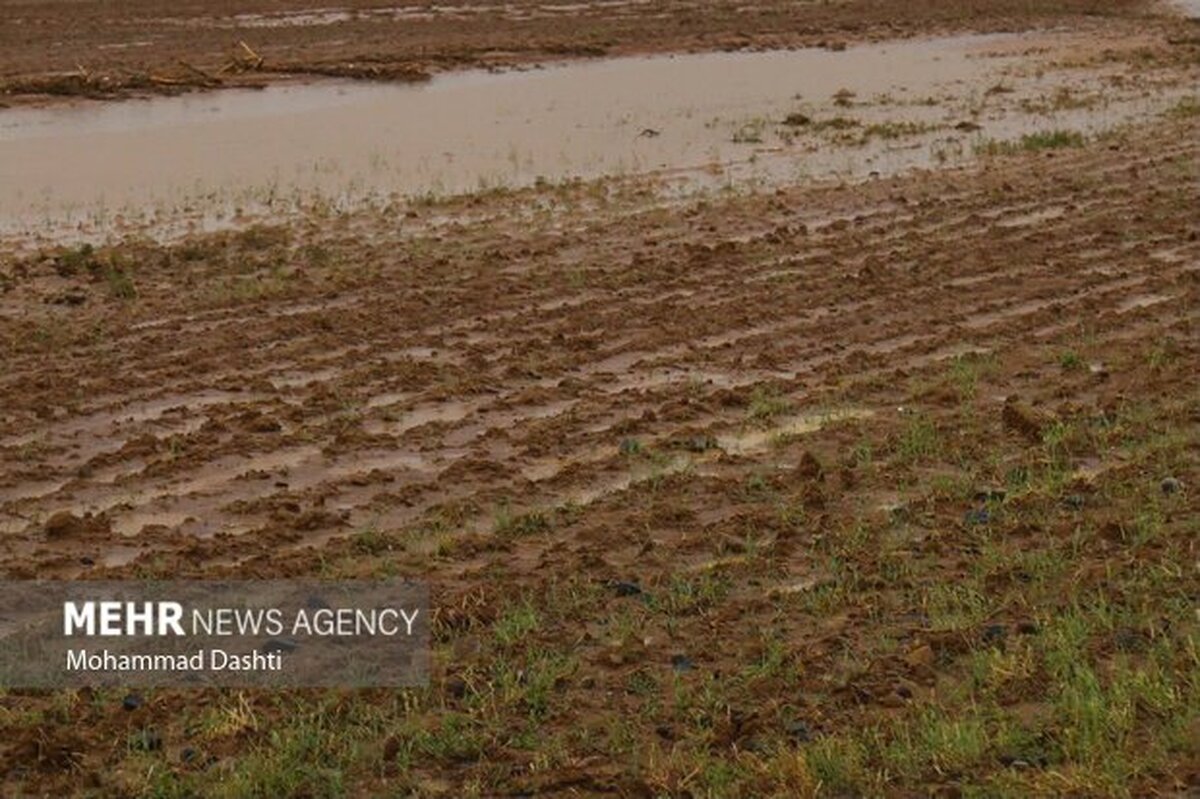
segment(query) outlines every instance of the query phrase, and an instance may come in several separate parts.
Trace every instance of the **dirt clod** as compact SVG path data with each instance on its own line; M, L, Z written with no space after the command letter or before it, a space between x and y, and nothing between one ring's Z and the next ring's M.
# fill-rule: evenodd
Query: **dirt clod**
M1004 403L1002 417L1005 426L1021 435L1033 443L1040 443L1050 421L1045 413L1028 405L1015 396L1010 396Z

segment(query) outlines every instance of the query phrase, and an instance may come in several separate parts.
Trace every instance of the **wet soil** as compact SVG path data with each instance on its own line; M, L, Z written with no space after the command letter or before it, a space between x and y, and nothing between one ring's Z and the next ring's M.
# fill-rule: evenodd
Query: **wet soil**
M9 110L0 119L0 235L96 242L117 235L178 236L182 231L244 227L252 220L279 221L291 214L432 201L440 197L616 176L656 176L676 194L827 178L853 179L969 163L982 151L1055 130L1091 137L1161 113L1193 95L1197 71L1189 59L1195 49L1127 23L1107 23L1086 31L956 36L855 45L836 52L818 49L610 59L519 73L461 72L413 88L333 82L102 105Z
M947 32L1021 30L1036 26L1086 22L1103 16L1149 21L1164 12L1164 4L1133 0L990 0L852 1L833 3L762 1L753 2L670 0L568 3L512 2L395 3L355 0L329 7L288 0L258 0L230 9L201 2L174 3L146 0L125 3L116 15L109 4L96 2L56 3L8 0L0 33L0 103L25 103L65 97L110 98L236 86L257 86L287 78L322 76L412 82L449 69L506 67L565 58L823 45L836 48L855 41Z
M1186 443L1155 461L1105 436L1068 445L1063 469L1088 469L1070 495L1086 494L1085 530L1137 515L1122 486L1156 491L1164 473L1196 486L1197 263L1195 122L1166 122L1105 145L1001 158L974 169L697 201L668 211L636 190L615 197L578 186L439 207L442 224L400 232L390 217L365 212L307 230L258 230L94 253L101 271L65 274L53 257L28 257L5 271L0 430L0 562L9 577L368 574L380 569L434 580L447 620L442 680L494 661L464 653L514 594L547 599L561 582L602 591L608 581L633 582L659 594L687 575L719 575L723 599L659 630L651 619L644 646L615 650L602 630L567 645L568 627L536 639L580 659L542 732L611 718L610 693L634 673L681 652L704 674L736 672L761 625L782 623L772 596L802 596L838 577L818 553L860 522L888 537L893 557L930 557L928 579L955 581L972 570L962 551L974 529L961 521L978 487L1040 464L1049 427L1123 417L1122 437L1146 423ZM824 682L840 649L895 636L909 649L948 641L906 617L904 590L878 587L850 599L836 627L790 621L783 646L825 663L800 690L826 734L861 723L892 701L886 668L841 701ZM83 739L66 743L74 770L61 770L51 749L6 749L5 773L38 791L87 777L117 791L113 741L127 722L92 703L65 712ZM494 789L527 787L519 753L488 749ZM484 778L483 767L424 765L428 786ZM102 270L129 258L136 298L116 296ZM607 755L581 768L595 779L633 764ZM1167 524L1196 516L1191 493L1175 497ZM1187 775L1172 763L1139 783L1166 785ZM676 780L643 763L630 786ZM1033 541L1079 522L1051 515ZM181 693L162 692L159 713L194 701ZM1113 555L1101 546L1076 565L1093 570ZM1095 368L1063 368L1064 352L1076 352ZM1171 547L1142 551L1148 562L1181 555ZM955 376L974 363L980 377L968 387ZM81 294L80 304L47 303L66 290ZM936 662L954 669L957 650L941 648ZM43 701L8 695L9 711ZM937 430L938 450L920 443L923 429ZM867 596L893 609L863 615ZM173 741L188 736L161 717ZM585 614L562 625L602 623ZM732 730L727 747L751 734Z
M317 204L265 225L234 218L226 231L127 236L111 218L93 245L27 235L0 250L0 573L9 578L407 576L432 581L437 611L434 681L424 690L351 692L0 692L0 793L16 795L425 795L672 796L1185 795L1200 786L1195 669L1200 408L1194 377L1200 358L1200 119L1194 99L1170 94L1194 79L1194 51L1174 33L1141 26L1125 50L1085 26L1095 43L1058 50L1062 31L1020 43L1030 73L1011 72L978 115L953 119L979 125L1079 110L1081 86L1162 98L1086 135L1059 116L1028 140L1001 134L960 161L826 178L751 180L715 161L701 166L728 177L715 191L675 192L663 175L632 173L340 208ZM263 32L357 24L329 11L275 25L278 3L237 24ZM787 123L871 113L864 97L841 95ZM832 124L813 143L860 151ZM952 23L949 7L932 2L906 6ZM1077 3L1073 11L1130 9L1125 4ZM972 27L1001 24L981 11Z

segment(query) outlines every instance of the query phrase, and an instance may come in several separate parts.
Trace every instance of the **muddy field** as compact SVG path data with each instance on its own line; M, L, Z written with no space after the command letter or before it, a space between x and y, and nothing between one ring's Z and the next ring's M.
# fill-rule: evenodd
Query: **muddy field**
M170 194L195 180L186 170L159 174L166 204L98 174L49 199L32 182L0 193L0 571L8 578L412 577L432 582L436 610L434 676L428 688L403 691L0 691L0 777L4 796L1188 796L1200 791L1200 337L1199 27L1160 5L1098 0L1054 3L800 3L634 3L304 7L291 3L134 3L120 24L94 4L0 2L0 63L13 102L40 108L0 110L0 173L24 181L75 153L121 141L139 123L87 122L38 96L86 49L87 95L100 75L154 75L183 61L210 74L240 39L271 64L338 73L368 57L386 74L586 55L849 42L819 57L903 58L892 87L829 61L842 79L749 98L716 84L692 131L681 108L658 102L658 118L619 113L624 149L581 144L494 176L489 161L458 163L462 185L423 184L415 167L351 192L357 144L343 141L342 164L277 203L248 165L223 180L237 191ZM327 107L356 108L344 99L281 127L317 142ZM892 36L931 41L932 50L862 49ZM104 95L180 88L138 80L104 85ZM928 39L933 34L1015 30L1021 38ZM88 191L97 184L122 200L101 213ZM243 64L221 81L268 80ZM912 65L931 51L942 69L929 76ZM517 107L538 85L511 88Z
M258 86L285 78L321 75L393 81L422 81L435 72L466 67L507 67L554 59L664 52L759 49L801 46L844 47L847 42L961 31L1023 30L1030 26L1080 23L1100 18L1137 19L1144 27L1161 25L1161 8L1139 0L818 0L611 0L577 3L522 0L501 3L455 0L440 3L355 0L317 8L299 0L256 0L242 3L147 0L123 1L119 17L106 2L0 1L0 103L36 102L48 96L107 98L178 92L223 86Z

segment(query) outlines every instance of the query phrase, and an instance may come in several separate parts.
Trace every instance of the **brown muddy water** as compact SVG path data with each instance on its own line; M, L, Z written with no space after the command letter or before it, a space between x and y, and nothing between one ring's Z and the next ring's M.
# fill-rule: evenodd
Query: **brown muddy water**
M1173 0L1173 4L1180 12L1184 16L1193 19L1200 19L1200 0Z
M509 73L471 72L442 76L420 86L327 82L117 103L0 111L0 232L12 235L117 232L186 214L201 219L204 227L223 227L246 212L278 212L301 206L442 195L608 175L654 174L707 187L834 176L855 177L964 160L978 142L1059 126L1092 133L1166 104L1163 94L1101 92L1101 71L1046 72L1032 67L1013 36L965 36L852 47L844 51L808 50L629 58L567 64ZM1061 109L1034 102L1065 89L1093 99ZM1014 113L1023 100L1036 110ZM1002 101L988 90L1003 84Z

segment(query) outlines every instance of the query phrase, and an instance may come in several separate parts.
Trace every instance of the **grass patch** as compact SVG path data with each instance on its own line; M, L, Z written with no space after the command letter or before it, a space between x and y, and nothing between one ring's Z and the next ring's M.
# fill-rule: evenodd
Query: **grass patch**
M1081 147L1088 141L1083 134L1076 131L1064 130L1060 129L1027 134L1015 141L988 140L976 145L975 150L977 154L989 156L1009 155L1025 152L1034 152L1057 149Z
M767 423L791 410L792 406L791 401L772 390L757 388L753 393L749 404L747 413L750 420L759 423Z
M493 530L498 536L507 537L520 537L549 532L552 528L553 524L550 514L542 510L534 510L522 513L513 514L506 504L498 510L494 519Z

